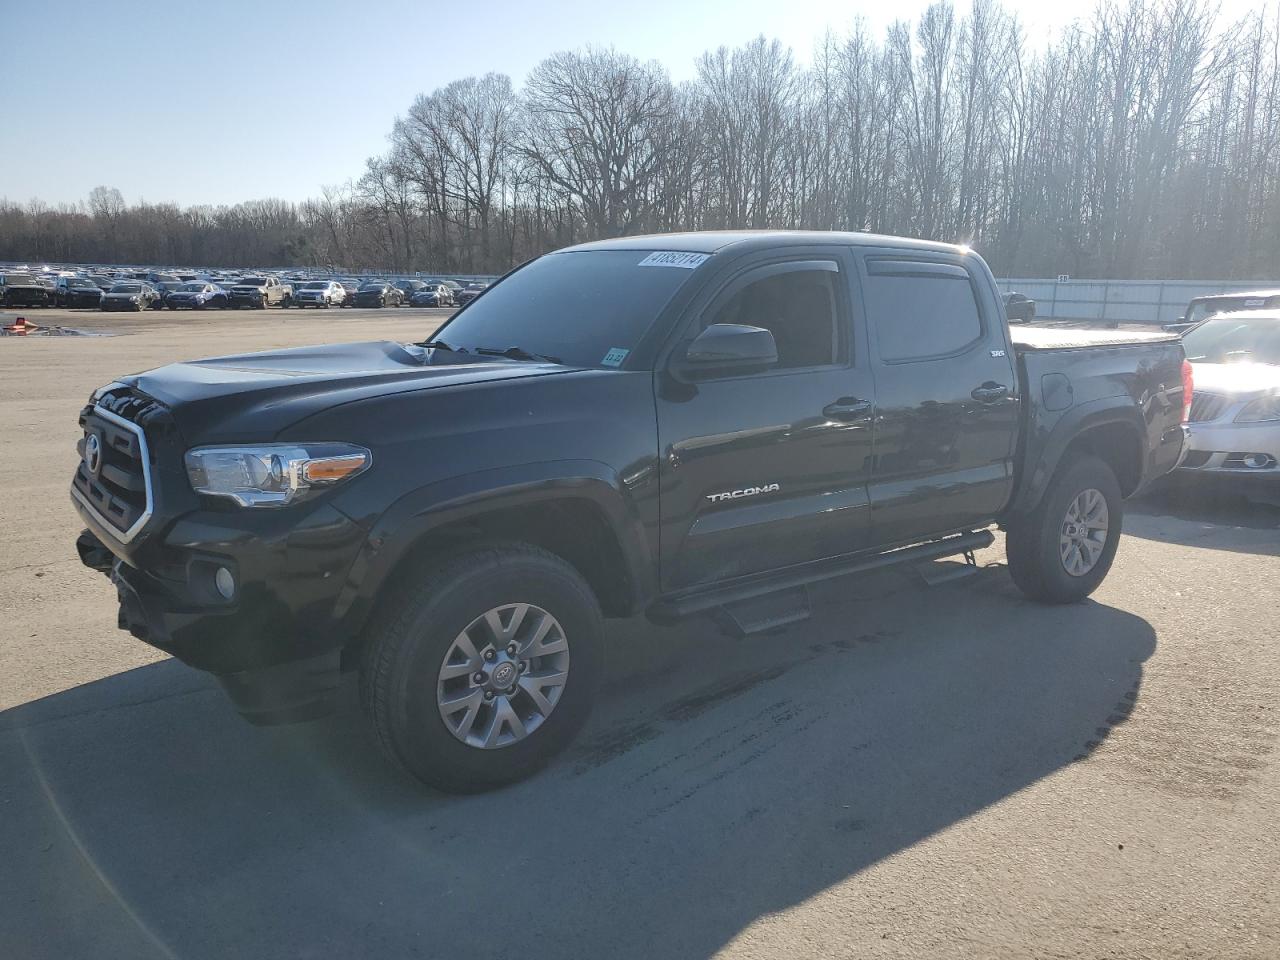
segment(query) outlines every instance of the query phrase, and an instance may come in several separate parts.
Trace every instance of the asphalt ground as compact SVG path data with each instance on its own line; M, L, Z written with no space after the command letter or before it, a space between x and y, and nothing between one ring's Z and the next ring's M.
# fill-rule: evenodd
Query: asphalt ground
M0 340L0 958L295 957L837 957L1268 958L1280 957L1280 705L1280 509L1246 503L1226 488L1180 488L1130 504L1115 568L1091 601L1052 609L1026 602L1009 582L999 538L973 576L930 588L910 569L824 584L812 620L771 637L734 641L700 620L664 630L640 621L612 624L609 675L598 711L571 751L534 779L488 796L454 798L427 791L382 763L349 689L339 715L302 726L260 729L242 723L210 680L115 630L114 590L75 559L76 518L65 491L75 462L76 413L94 387L117 375L184 358L324 341L425 338L447 310L120 313L22 311L29 319L116 335Z

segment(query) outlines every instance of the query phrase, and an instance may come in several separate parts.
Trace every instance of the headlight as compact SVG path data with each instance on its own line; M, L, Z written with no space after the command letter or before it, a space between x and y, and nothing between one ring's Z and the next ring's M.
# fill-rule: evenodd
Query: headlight
M1238 423L1273 421L1280 420L1280 394L1255 400L1247 404L1237 416L1234 421Z
M185 455L186 468L192 486L197 493L231 499L243 507L279 507L305 498L361 473L370 466L372 458L368 449L345 443L273 443L251 446L194 448Z

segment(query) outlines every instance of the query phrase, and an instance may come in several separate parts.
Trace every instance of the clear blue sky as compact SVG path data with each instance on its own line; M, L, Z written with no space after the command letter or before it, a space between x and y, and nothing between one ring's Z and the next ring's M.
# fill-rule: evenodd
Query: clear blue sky
M859 14L879 31L894 17L914 18L928 0L638 0L449 3L396 1L276 3L272 0L4 2L0 98L9 120L0 125L0 197L24 202L34 196L50 204L83 200L98 183L118 187L128 200L222 203L273 196L297 201L362 173L365 158L383 152L392 122L416 97L461 76L503 71L519 84L530 68L554 51L601 44L665 64L677 81L690 78L696 56L722 44L734 47L761 33L790 45L803 63L827 27L844 34ZM1007 0L1023 20L1031 41L1092 9L1093 0ZM1225 0L1224 12L1241 13L1250 0Z

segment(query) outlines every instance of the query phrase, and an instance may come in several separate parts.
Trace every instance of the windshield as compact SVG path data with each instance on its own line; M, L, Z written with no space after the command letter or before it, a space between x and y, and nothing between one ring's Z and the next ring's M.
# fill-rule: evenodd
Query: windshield
M109 292L115 294L134 294L141 292L141 284L135 283L124 283L114 285Z
M33 276L24 274L9 274L4 277L4 282L8 285L30 285L36 282Z
M387 285L381 282L366 282L359 287L360 291L382 291Z
M1219 297L1192 302L1187 312L1185 323L1197 323L1216 313L1252 309L1261 309L1275 305L1275 299L1261 296L1238 296L1234 297Z
M244 278L236 282L241 285L256 286L266 286L266 280L262 278Z
M1280 317L1262 316L1256 318L1228 316L1211 319L1187 333L1182 340L1188 360L1210 363L1251 362L1280 365Z
M313 281L312 282L308 282L302 285L301 289L310 290L320 290L327 289L329 283L325 282Z
M76 278L72 278L65 281L68 288L85 288L95 286L92 282L86 279Z
M503 350L513 347L561 359L566 365L618 367L649 329L672 296L694 271L677 267L640 267L649 251L590 250L547 255L534 261L490 288L438 331L438 338L453 348Z
M203 292L206 288L205 284L197 282L190 282L182 285L180 289L187 292Z

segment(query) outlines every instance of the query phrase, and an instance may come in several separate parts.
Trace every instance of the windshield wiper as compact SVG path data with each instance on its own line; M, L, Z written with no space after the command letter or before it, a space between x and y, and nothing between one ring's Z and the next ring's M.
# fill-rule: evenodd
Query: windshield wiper
M435 348L457 353L464 354L468 352L465 348L452 346L441 340L428 340L417 345L426 348Z
M563 360L558 357L531 352L519 346L513 346L503 349L488 347L477 347L474 351L478 354L506 357L513 360L546 362L556 364L562 364Z

